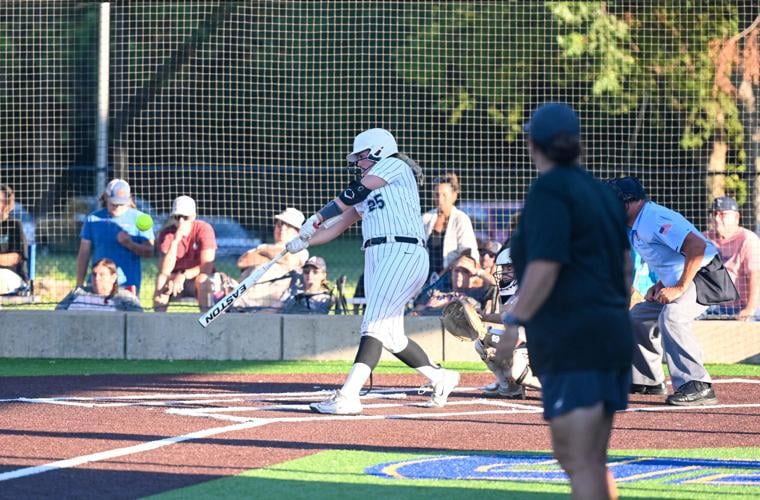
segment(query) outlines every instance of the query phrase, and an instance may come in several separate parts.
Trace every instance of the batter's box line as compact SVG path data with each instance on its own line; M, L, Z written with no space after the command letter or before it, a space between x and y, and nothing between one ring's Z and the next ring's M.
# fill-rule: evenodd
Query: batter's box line
M168 409L166 413L176 415L193 417L210 418L228 421L243 422L265 417L247 417L232 415L228 413L285 411L286 412L311 412L309 405L271 405L269 406L249 406L241 407L182 409ZM475 415L498 414L533 414L543 412L541 407L480 399L466 401L452 401L447 403L446 407L468 406L479 405L490 407L498 407L501 409L487 410L459 411L444 415ZM363 404L364 409L369 410L397 408L414 408L425 407L423 403L380 403L376 404ZM408 415L400 414L398 415L383 415L388 418L407 418ZM438 417L443 413L431 411L423 415Z
M205 404L224 402L253 401L278 399L285 400L306 400L322 398L331 395L333 390L321 389L314 391L284 392L227 393L204 393L178 394L174 393L142 394L111 396L68 396L39 398L35 397L20 397L8 399L0 399L0 402L7 402L72 406L86 408L109 408L143 406L161 406ZM419 386L410 388L394 388L373 390L366 396L381 399L404 399L410 393L421 394ZM456 392L476 392L476 388L463 387L456 389Z

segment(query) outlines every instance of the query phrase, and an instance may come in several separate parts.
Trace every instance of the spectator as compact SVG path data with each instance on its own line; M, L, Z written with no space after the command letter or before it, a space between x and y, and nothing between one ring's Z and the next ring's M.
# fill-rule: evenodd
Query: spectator
M276 306L279 300L290 287L294 277L298 276L309 255L308 250L304 250L295 254L287 254L268 270L259 282L235 302L235 309L241 311L255 311ZM302 212L294 208L289 207L274 217L275 221L273 236L274 242L270 244L262 244L246 252L238 259L237 264L242 272L239 280L244 279L257 267L268 262L280 252L285 249L285 244L293 238L298 236L299 230L305 219Z
M104 258L96 261L92 269L92 285L85 288L78 287L70 293L57 305L56 310L87 310L110 311L126 311L139 312L143 311L138 298L132 293L119 287L118 280L117 266L112 260Z
M108 208L109 193L117 182L127 182L122 179L118 178L114 178L108 183L104 191L98 199L99 204L101 208ZM136 208L136 205L133 199L130 199L129 207Z
M28 257L28 246L21 221L9 218L9 214L13 210L15 203L15 192L10 186L3 184L0 187L0 295L11 294L26 288L28 277L27 265Z
M454 299L465 296L472 298L478 303L481 310L485 310L488 302L496 296L496 288L493 284L485 283L477 278L478 271L482 271L473 258L466 254L454 261L451 272L451 291L447 292L434 288L421 296L416 302L413 314L427 316L440 315L444 307Z
M511 256L519 283L518 300L508 305L502 319L506 329L495 349L513 348L519 338L519 326L524 324L531 366L541 382L544 417L549 423L555 457L570 478L572 497L586 499L617 498L615 482L607 467L607 450L615 413L627 407L633 343L628 307L631 272L629 248L625 230L625 214L612 192L590 174L579 162L582 150L580 122L574 110L566 103L547 103L536 108L526 126L528 152L539 176L531 185L517 228L510 241Z
M738 203L731 197L720 197L713 200L712 211L713 228L704 234L716 247L739 293L739 300L712 306L708 310L708 314L733 315L739 320L760 319L760 239L756 234L740 225L740 217Z
M136 218L143 213L129 205L133 203L129 184L123 180L116 180L107 191L107 208L97 210L86 217L81 233L81 239L77 262L76 287L83 287L90 259L96 262L104 258L108 258L116 263L120 286L128 289L138 296L141 283L141 257L152 257L154 247L154 233L152 228L146 231L139 231L136 226Z
M633 376L631 392L642 394L665 394L665 376L662 365L663 347L675 392L666 399L668 404L680 406L717 404L717 400L712 385L712 380L702 361L702 352L692 330L692 321L707 309L695 280L703 269L710 269L715 261L720 264L717 248L702 236L691 223L680 214L650 201L643 186L636 177L625 177L608 181L624 204L631 233L630 239L634 248L657 276L658 282L646 292L645 301L634 305L631 310L636 346L633 358Z
M495 285L496 283L494 276L496 272L496 262L495 264L496 255L501 251L502 245L495 241L492 240L484 242L479 247L480 263L480 267L476 276L488 284Z
M311 256L303 266L302 283L299 279L297 286L292 286L279 311L286 314L328 314L335 302L332 291L327 285L327 269L325 260L321 257Z
M154 299L154 309L158 312L165 312L169 301L175 297L192 297L197 299L201 311L206 311L213 303L212 287L213 279L221 280L215 276L215 257L217 245L214 230L208 222L197 220L196 205L194 198L182 195L176 198L173 203L171 221L159 234L157 246L160 252Z
M460 188L457 175L453 173L447 173L443 177L435 179L438 203L436 208L422 215L427 242L427 248L430 260L430 274L444 275L454 261L462 254L466 252L479 262L478 247L471 220L467 214L455 207Z

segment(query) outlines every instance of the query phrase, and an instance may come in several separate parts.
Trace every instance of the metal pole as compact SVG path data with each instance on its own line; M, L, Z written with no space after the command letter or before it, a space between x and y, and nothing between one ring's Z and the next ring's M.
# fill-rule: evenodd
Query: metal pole
M108 140L109 86L109 43L110 21L110 2L100 2L100 9L99 24L98 93L97 140L96 151L96 172L95 195L98 198L105 189L108 163Z

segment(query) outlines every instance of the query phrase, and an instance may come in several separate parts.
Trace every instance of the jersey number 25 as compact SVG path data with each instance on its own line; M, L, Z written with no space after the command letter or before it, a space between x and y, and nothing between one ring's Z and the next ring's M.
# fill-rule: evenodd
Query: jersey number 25
M367 201L368 206L368 210L371 212L377 209L382 209L385 207L385 203L382 197L381 193L378 193L373 196L370 196Z

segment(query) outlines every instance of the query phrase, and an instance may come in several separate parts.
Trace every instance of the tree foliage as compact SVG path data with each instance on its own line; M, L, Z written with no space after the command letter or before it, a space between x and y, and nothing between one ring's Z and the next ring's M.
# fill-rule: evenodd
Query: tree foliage
M745 202L747 187L741 176L746 170L747 154L744 147L745 129L739 108L742 96L752 95L751 85L758 85L757 28L745 33L745 50L739 51L740 16L735 1L721 0L712 2L603 2L599 1L528 3L521 2L442 4L429 5L429 22L412 34L401 52L399 66L404 77L429 87L439 96L439 105L449 113L451 123L456 123L464 112L483 105L492 119L507 126L509 141L515 138L531 96L547 89L589 103L614 116L641 110L645 101L653 123L676 129L675 137L683 150L697 150L725 142L727 154L721 164L708 167L723 174L724 189ZM739 92L732 83L741 70L743 82ZM503 45L491 43L496 38L509 41ZM508 54L501 53L503 46L511 47Z

